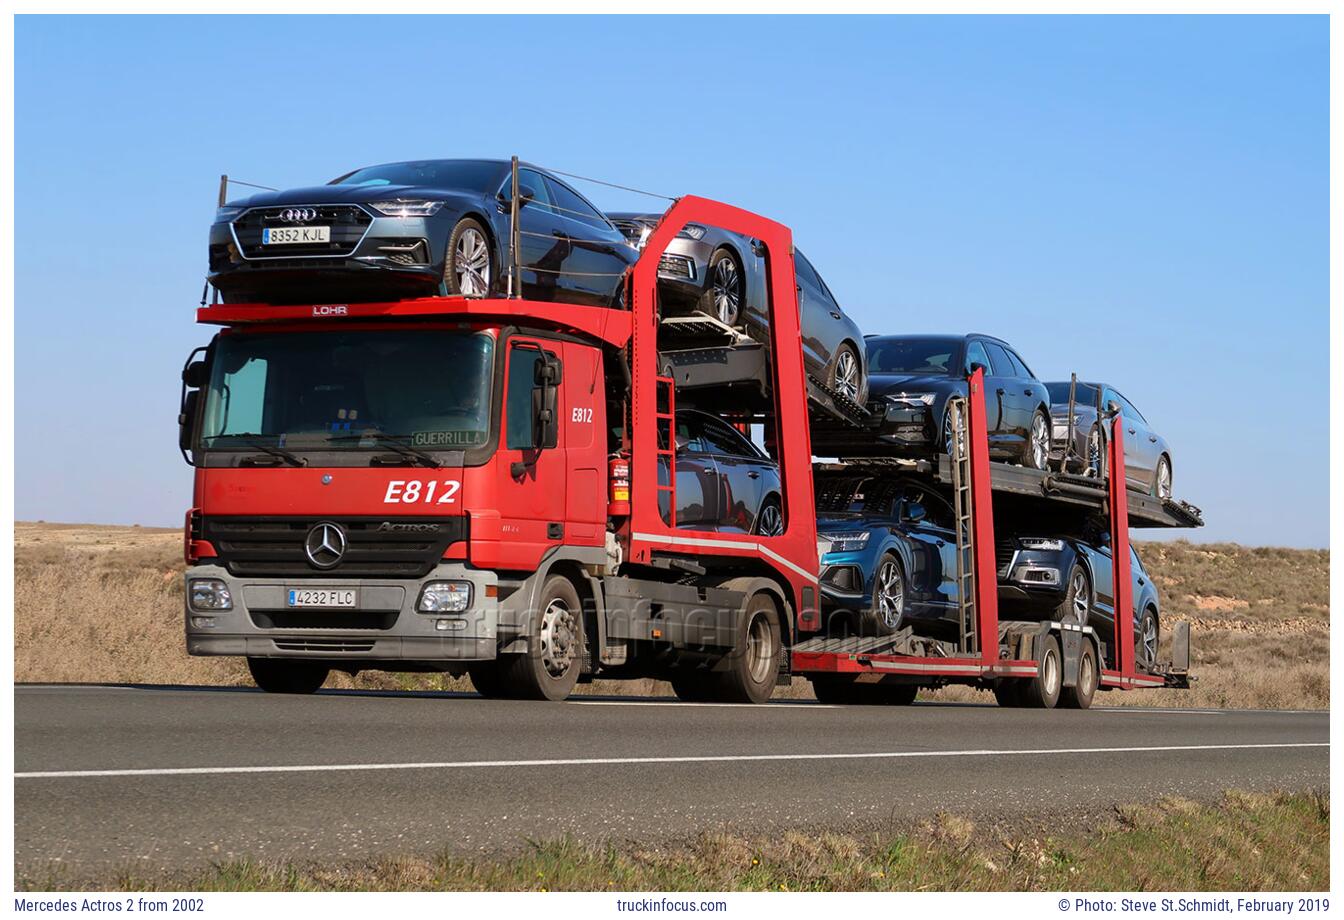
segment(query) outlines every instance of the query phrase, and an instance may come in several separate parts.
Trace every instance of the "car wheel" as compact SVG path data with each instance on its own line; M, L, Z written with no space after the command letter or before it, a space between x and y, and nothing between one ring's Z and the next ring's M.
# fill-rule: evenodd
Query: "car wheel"
M1160 632L1159 623L1156 614L1152 608L1148 607L1144 611L1139 623L1135 646L1135 655L1136 663L1146 670L1152 671L1156 663Z
M1090 707L1099 685L1099 675L1096 656L1092 642L1085 639L1079 661L1079 670L1077 684L1073 687L1065 688L1062 692L1060 702L1064 708L1086 709Z
M1034 414L1020 460L1021 465L1042 471L1048 468L1051 445L1050 421L1048 415L1039 411Z
M444 263L444 281L449 294L477 298L491 296L495 276L494 261L489 239L483 226L473 218L463 218L454 227L450 236Z
M854 403L860 402L864 382L862 368L856 351L847 342L838 348L832 364L830 388Z
M904 611L906 603L906 588L905 577L897 556L888 551L881 556L875 572L871 606L863 615L863 635L893 635L904 625Z
M1065 597L1056 610L1056 617L1061 621L1071 619L1081 626L1089 626L1091 602L1090 586L1086 572L1081 565L1075 564L1069 573Z
M1159 458L1155 471L1152 489L1152 494L1163 501L1171 499L1173 494L1172 481L1172 469L1170 460L1165 454Z
M784 521L779 500L774 497L769 497L762 504L757 514L754 527L754 533L764 536L778 536L784 533Z
M707 267L707 285L698 307L699 312L712 316L724 324L734 328L738 324L745 299L745 276L735 255L729 249L718 249L713 254Z
M1062 661L1059 644L1054 636L1045 636L1042 640L1042 646L1037 663L1039 671L1035 677L1025 680L1021 688L1021 703L1029 708L1053 709L1057 704L1060 696L1062 683Z
M329 669L325 666L314 662L251 657L246 660L255 685L267 693L296 694L313 694L324 684L329 674Z
M728 669L710 673L709 695L714 701L729 702L765 703L773 693L781 664L782 646L779 620L775 604L768 594L758 592L750 600L742 620L742 628L736 645L727 663Z
M501 675L509 694L518 698L559 701L568 697L577 682L583 656L584 643L581 602L572 583L565 576L555 575L544 583L536 614L531 619L527 652L500 660Z

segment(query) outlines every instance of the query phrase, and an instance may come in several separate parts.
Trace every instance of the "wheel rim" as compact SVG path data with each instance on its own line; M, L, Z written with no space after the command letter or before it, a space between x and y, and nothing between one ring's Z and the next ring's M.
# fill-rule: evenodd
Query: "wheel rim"
M759 514L758 532L762 535L769 536L777 536L783 533L783 525L782 514L778 506L772 503L762 508Z
M1071 585L1072 605L1072 610L1078 623L1082 625L1087 625L1089 608L1089 602L1086 578L1080 570L1074 574Z
M1150 616L1144 619L1142 640L1145 662L1150 663L1156 659L1157 645L1158 641L1156 621Z
M836 361L834 387L837 392L849 399L857 401L858 389L858 366L857 361L850 349L846 348L839 353Z
M741 300L741 278L733 258L725 257L716 264L712 282L712 296L717 318L726 325L736 324Z
M1031 458L1033 466L1037 469L1045 469L1048 461L1049 443L1048 423L1043 416L1037 414L1033 420L1031 431Z
M1171 498L1172 492L1172 477L1170 465L1164 459L1159 462L1157 474L1157 491L1158 497L1165 500Z
M488 292L491 279L489 251L483 234L477 230L469 227L460 234L455 249L453 266L458 292L465 296L484 297Z
M1086 654L1081 657L1080 664L1079 678L1077 687L1084 695L1088 694L1094 686L1096 678L1095 663L1091 655Z
M542 663L548 674L554 678L562 677L570 667L573 657L576 634L573 615L563 600L556 599L551 602L543 613L540 629L540 639Z
M902 579L897 562L889 559L879 567L875 592L879 618L888 629L898 629L902 618L904 596Z
M1059 687L1060 677L1059 662L1056 654L1052 651L1046 655L1041 668L1041 677L1043 688L1047 696L1053 696Z
M749 628L746 654L749 674L753 682L760 683L768 678L773 661L773 650L768 619L764 614L758 613L753 619Z

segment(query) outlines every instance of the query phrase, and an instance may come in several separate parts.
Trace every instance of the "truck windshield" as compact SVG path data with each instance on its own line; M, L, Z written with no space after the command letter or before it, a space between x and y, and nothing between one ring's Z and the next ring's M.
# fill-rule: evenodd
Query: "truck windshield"
M208 450L248 450L263 444L297 450L386 450L390 437L421 449L466 450L489 440L494 341L488 334L447 330L405 329L221 335L216 344L202 427L202 446Z

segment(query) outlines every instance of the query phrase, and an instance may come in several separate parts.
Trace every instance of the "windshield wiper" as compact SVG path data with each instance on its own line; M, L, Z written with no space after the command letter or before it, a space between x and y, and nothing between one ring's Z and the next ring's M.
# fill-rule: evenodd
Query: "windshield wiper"
M271 445L259 440L264 435L248 432L250 433L220 435L206 438L203 440L214 441L224 438L231 438L238 439L248 446L269 455L280 459L294 466L302 467L308 465L306 458L301 457L286 449Z
M342 441L371 439L380 444L385 445L404 458L435 468L442 468L444 464L433 455L419 449L406 442L404 438L383 432L375 431L367 431L357 434L345 435L328 439L334 441Z

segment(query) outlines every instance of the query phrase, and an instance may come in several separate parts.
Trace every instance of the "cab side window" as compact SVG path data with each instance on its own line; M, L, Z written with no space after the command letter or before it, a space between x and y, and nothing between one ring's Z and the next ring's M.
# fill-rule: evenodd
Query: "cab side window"
M533 416L533 393L538 367L543 361L541 350L533 346L515 345L510 348L506 384L506 406L505 411L506 449L532 450L537 448Z

